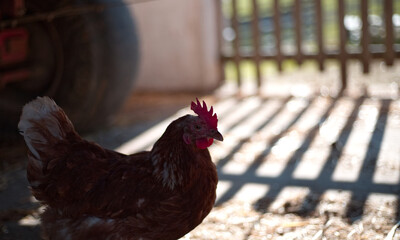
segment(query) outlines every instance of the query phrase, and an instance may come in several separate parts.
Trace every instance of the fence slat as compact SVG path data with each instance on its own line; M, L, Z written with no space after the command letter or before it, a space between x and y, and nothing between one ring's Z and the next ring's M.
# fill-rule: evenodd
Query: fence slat
M339 60L340 64L341 72L341 84L342 82L341 90L343 91L347 86L347 64L346 66L347 60L347 55L346 46L347 40L345 28L344 24L345 10L345 5L344 0L339 0L338 3L338 13L339 19L338 17L339 24L340 46Z
M371 58L376 59L384 59L385 56L385 52L380 51L376 51L374 52L370 52ZM339 58L339 53L337 52L327 52L324 54L325 58L325 59L338 60ZM360 52L356 53L347 53L347 59L351 59L358 60L362 58L362 54L363 53ZM305 60L317 60L318 58L318 54L305 54L304 57ZM261 55L261 59L264 60L276 60L276 56L274 55ZM251 60L255 58L251 55L245 55L241 56L242 61L243 60ZM296 60L296 55L291 54L293 55L285 55L285 59L292 60ZM232 56L223 56L221 57L223 61L227 61L232 60ZM395 52L395 57L400 58L400 52Z
M316 30L318 49L318 58L319 70L322 71L324 70L324 61L325 59L323 37L323 32L322 28L323 24L322 11L322 7L321 0L317 0L315 1L316 13L315 15L316 19Z
M253 45L254 59L256 70L256 76L257 86L260 87L261 85L261 75L260 60L261 62L260 53L260 42L259 17L259 9L258 5L257 0L252 0L253 8L252 26L253 38Z
M276 42L276 60L278 68L278 69L281 73L282 69L282 61L281 42L281 34L280 11L279 0L274 0L274 27Z
M239 26L237 10L237 0L231 0L232 2L232 17L231 21L233 29L236 35L233 41L234 53L234 61L236 70L237 78L237 83L240 88L241 84L241 77L240 62L241 58L240 49L240 40Z
M222 48L223 44L222 31L222 7L221 0L216 0L215 3L214 8L215 6L216 27L217 33L216 31L217 41L217 51L220 57L221 55L222 57ZM220 58L218 69L218 76L219 84L222 84L225 78L225 70L224 72L225 66L225 62Z
M294 1L294 12L295 16L293 20L294 20L295 32L296 37L297 57L296 56L298 64L301 64L303 61L303 54L301 44L302 46L302 38L301 33L302 28L301 5L301 1L299 0L298 1Z
M392 17L393 15L393 0L384 0L384 6L385 26L386 33L385 44L386 48L385 61L387 65L392 66L394 62L394 57L393 46L394 42L393 27Z
M362 29L362 35L361 42L362 52L361 59L363 66L363 73L369 73L369 64L371 60L371 56L369 47L370 41L369 25L368 20L368 1L364 0L360 0L361 9Z

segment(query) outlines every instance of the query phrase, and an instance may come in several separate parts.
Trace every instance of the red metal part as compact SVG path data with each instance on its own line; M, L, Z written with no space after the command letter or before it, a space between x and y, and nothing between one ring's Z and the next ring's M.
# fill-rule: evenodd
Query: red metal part
M0 89L1 89L7 85L8 83L22 81L22 80L26 80L30 75L30 71L27 69L24 68L15 70L11 71L8 71L4 73L0 73Z
M29 36L27 30L23 28L17 28L15 29L7 29L1 32L0 33L0 67L8 65L22 62L26 60L28 55L28 40Z

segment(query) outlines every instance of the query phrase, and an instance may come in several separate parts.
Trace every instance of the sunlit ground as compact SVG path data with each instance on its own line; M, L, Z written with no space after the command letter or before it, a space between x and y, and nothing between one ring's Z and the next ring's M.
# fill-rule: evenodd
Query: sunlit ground
M352 73L355 80L350 83L350 91L342 96L337 96L337 84L325 80L338 77L337 71L328 69L325 74L301 72L283 74L281 81L267 79L263 96L248 95L251 91L251 80L240 96L230 94L238 89L226 84L214 94L201 97L214 106L219 118L219 130L224 134L224 141L216 143L209 149L219 172L219 181L216 206L203 223L182 239L230 239L377 239L383 239L400 217L400 203L398 197L400 193L400 104L398 89L399 72L376 63L370 76L365 77L358 73L357 65ZM104 146L127 154L151 148L152 144L158 139L171 121L190 112L189 103L196 95L185 94L172 96L166 95L140 94L133 95L116 119L114 127L103 130L86 137ZM2 214L1 239L38 239L38 205L30 196L25 186L9 190L17 184L24 185L24 169L10 173L9 185L0 194L0 200L19 194L19 198L2 211L15 211L15 215L9 214L6 220ZM11 238L19 232L30 238ZM308 78L310 82L304 81L293 81Z
M398 100L343 97L334 99L319 97L273 99L263 100L257 97L249 98L233 104L234 108L226 117L221 119L221 127L225 133L225 141L210 148L219 169L220 184L218 190L217 207L204 224L191 234L191 239L203 239L210 234L221 234L214 239L345 239L382 239L398 218L398 208L400 157L398 145L400 138L400 104ZM238 117L236 121L229 120L231 115ZM369 231L376 231L373 235ZM219 110L218 103L215 108Z
M248 97L241 99L231 97L219 100L213 106L219 117L219 130L224 133L225 142L214 144L210 149L214 160L219 170L220 181L218 186L216 207L203 224L185 238L188 239L355 239L359 238L382 239L398 219L398 196L400 192L400 157L398 145L400 138L400 101L389 98L371 98L346 96L336 98L311 95L299 97L290 96L270 98ZM190 111L185 108L133 139L115 149L125 153L131 153L150 147L159 135L172 120Z

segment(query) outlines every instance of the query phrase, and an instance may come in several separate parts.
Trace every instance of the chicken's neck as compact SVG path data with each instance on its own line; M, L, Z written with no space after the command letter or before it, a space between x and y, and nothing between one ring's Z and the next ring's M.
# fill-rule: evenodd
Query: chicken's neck
M176 127L176 123L172 122L163 135L154 145L150 155L151 160L154 168L153 173L154 177L160 181L163 186L173 190L178 187L184 187L188 184L191 184L189 180L193 179L193 172L198 170L199 166L207 162L211 162L208 150L206 149L200 149L195 146L195 144L187 144L182 140L183 132L180 128Z

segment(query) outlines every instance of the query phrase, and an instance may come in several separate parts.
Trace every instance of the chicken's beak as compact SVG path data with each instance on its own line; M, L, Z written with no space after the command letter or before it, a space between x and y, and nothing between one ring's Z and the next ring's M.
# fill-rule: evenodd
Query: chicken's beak
M223 137L221 133L214 129L210 132L209 137L210 137L217 140L222 141L223 141Z

